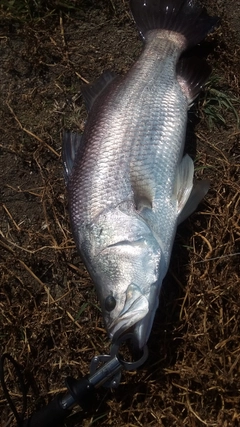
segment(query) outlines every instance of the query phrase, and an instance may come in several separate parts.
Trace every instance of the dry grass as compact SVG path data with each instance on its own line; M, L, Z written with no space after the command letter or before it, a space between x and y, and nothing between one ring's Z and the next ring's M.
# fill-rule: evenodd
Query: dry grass
M9 352L23 367L26 375L34 378L28 392L28 406L29 414L46 403L56 393L64 389L64 380L68 374L77 378L89 372L89 363L94 355L109 352L109 345L95 293L88 275L76 251L69 226L66 198L61 159L61 132L64 127L83 129L86 115L79 92L82 81L94 80L105 68L124 73L137 56L141 46L128 14L126 2L118 0L95 5L83 1L77 20L73 15L58 11L35 21L9 25L9 20L3 13L0 40L1 59L0 146L1 205L0 244L0 352ZM211 189L198 211L179 227L169 272L166 278L158 312L149 343L149 358L144 367L136 372L124 374L122 383L116 391L100 389L98 398L87 415L81 414L76 426L165 426L178 427L217 426L230 427L240 425L240 351L239 208L240 192L239 169L240 162L239 141L240 133L233 111L222 111L226 125L217 122L210 130L204 108L200 103L200 121L195 127L197 176L211 179ZM236 48L229 32L219 30L216 36L217 44L209 59L217 73L221 75L221 90L230 100L233 95L239 98L239 55L233 56L229 52ZM17 385L15 372L6 365L6 380L12 396L19 409L21 405L21 393ZM0 424L4 427L15 425L5 398L0 391ZM239 114L239 104L233 106Z

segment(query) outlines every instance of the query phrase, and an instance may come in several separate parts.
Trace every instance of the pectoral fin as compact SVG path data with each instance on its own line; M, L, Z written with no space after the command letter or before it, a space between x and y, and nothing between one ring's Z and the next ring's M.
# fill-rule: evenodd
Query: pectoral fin
M198 205L203 198L206 194L209 188L209 182L206 180L200 181L193 185L194 164L192 159L186 154L183 158L181 163L180 163L176 177L174 192L174 196L177 200L177 204L178 224L182 222L190 215L195 211Z
M182 211L189 197L192 190L193 185L194 165L193 161L190 156L186 154L179 165L176 176L175 183L174 192L173 196L177 199L177 214L179 215Z
M178 225L182 222L195 211L198 205L207 193L209 188L209 182L208 180L204 180L202 181L198 181L193 187L189 197L184 207L180 213L178 217Z

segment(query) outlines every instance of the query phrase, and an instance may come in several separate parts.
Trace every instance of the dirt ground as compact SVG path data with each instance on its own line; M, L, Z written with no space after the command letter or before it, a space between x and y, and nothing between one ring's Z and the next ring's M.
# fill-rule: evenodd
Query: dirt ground
M27 415L46 404L55 394L65 390L64 380L69 375L78 378L89 373L89 364L94 355L109 353L109 341L104 328L100 309L92 283L76 250L70 229L61 155L61 136L63 129L83 130L87 115L79 89L84 82L93 81L107 68L123 75L139 56L142 44L130 15L127 0L71 1L71 6L58 2L42 3L42 9L34 8L38 2L32 2L33 10L16 12L0 5L0 195L0 353L9 352L21 365L30 385L27 396ZM220 2L208 1L209 12L221 17L221 25L195 53L206 57L214 70L209 85L189 114L187 151L195 158L197 177L211 180L210 190L196 212L178 228L170 269L165 280L158 310L149 342L149 358L142 368L131 373L123 373L122 382L116 391L100 388L86 413L82 411L63 425L70 426L162 426L167 427L240 426L240 342L239 211L240 189L239 173L240 157L239 142L240 48ZM5 379L15 405L21 410L22 395L13 366L6 363ZM17 425L0 388L0 424L4 427Z

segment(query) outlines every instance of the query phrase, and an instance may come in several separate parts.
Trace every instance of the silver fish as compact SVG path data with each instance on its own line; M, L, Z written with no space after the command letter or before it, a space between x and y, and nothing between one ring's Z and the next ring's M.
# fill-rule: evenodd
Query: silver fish
M203 181L193 186L194 164L188 154L183 157L188 109L209 75L209 67L204 63L187 59L179 60L183 51L201 41L216 24L216 18L210 17L194 0L130 0L130 6L134 18L144 41L144 48L140 57L124 78L120 78L107 71L94 85L83 88L83 94L89 110L89 116L82 136L77 133L65 132L63 139L63 157L65 168L72 230L78 249L96 287L107 331L112 340L131 330L134 334L140 350L148 340L158 303L162 281L167 272L177 225L193 212L208 190L208 183Z

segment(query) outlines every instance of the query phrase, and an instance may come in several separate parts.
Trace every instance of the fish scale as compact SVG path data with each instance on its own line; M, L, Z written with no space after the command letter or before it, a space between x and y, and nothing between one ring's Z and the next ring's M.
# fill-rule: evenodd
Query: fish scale
M187 119L187 111L209 74L209 68L203 63L179 59L183 50L200 41L216 25L216 19L208 16L197 3L191 0L131 0L130 4L134 18L145 43L142 54L125 77L119 78L107 72L93 85L83 89L89 113L83 136L66 132L63 139L63 157L67 181L70 216L73 234L79 251L96 287L100 301L106 328L112 341L132 329L141 350L148 339L157 307L162 281L167 271L178 223L192 213L209 188L205 181L193 186L194 165L189 155L183 156Z

